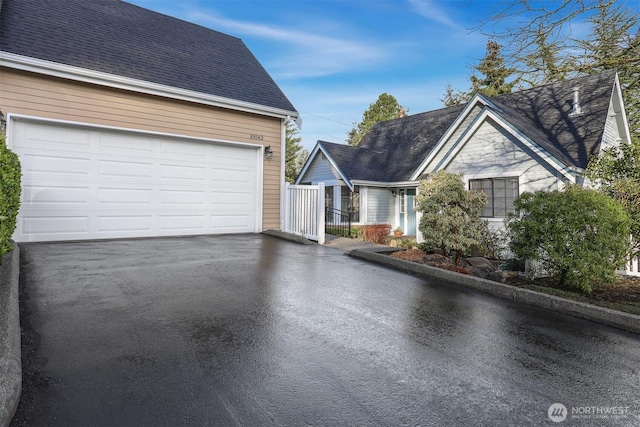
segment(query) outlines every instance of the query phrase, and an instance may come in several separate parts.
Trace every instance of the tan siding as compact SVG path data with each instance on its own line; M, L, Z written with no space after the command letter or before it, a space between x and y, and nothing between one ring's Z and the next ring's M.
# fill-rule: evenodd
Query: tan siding
M554 171L542 164L540 159L532 157L532 153L525 152L513 137L500 130L496 123L488 119L479 128L472 137L445 168L448 172L464 174L466 178L481 177L485 178L498 177L519 177L521 193L525 191L550 190L557 189L559 181Z
M280 227L281 119L223 109L194 103L82 83L4 68L0 68L0 109L5 115L9 113L76 122L213 139L217 140L270 145L274 152L272 160L264 160L263 229ZM250 134L264 135L262 141L250 140Z

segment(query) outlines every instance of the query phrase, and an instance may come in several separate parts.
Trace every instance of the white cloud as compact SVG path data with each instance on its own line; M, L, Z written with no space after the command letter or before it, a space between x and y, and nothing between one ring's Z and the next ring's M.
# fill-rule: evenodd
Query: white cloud
M282 28L276 26L250 22L246 22L229 19L204 12L196 12L189 15L189 19L219 29L223 29L235 35L251 37L278 42L279 46L274 47L274 51L286 49L287 55L282 55L270 61L267 67L281 78L316 77L337 74L347 71L369 67L373 64L378 64L389 57L389 53L380 43L355 41L347 37L321 35L296 29Z
M434 0L407 0L417 13L426 18L457 30L462 30L465 29L452 18L450 18L446 11L439 6Z

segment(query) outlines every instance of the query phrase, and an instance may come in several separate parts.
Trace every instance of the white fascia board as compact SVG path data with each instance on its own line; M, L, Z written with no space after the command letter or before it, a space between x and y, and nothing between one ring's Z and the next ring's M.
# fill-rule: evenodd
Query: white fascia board
M9 136L14 121L25 121L37 123L62 125L75 127L90 128L110 131L127 132L142 135L172 138L197 142L214 143L222 145L250 148L258 149L262 151L265 147L263 145L220 139L216 139L160 132L113 126L73 121L47 118L13 113L7 114L7 133ZM9 144L12 142L10 138L7 142Z
M615 99L617 99L622 121L623 123L623 127L626 139L630 144L632 140L630 133L629 126L623 99L621 87L618 74L616 71L613 90L616 96L612 93L611 103Z
M323 153L333 168L337 171L339 175L349 188L353 191L354 185L344 174L340 169L334 160L324 148L317 142L316 145L311 153L302 169L297 178L295 184L299 184L299 183L309 167L319 152Z
M273 117L282 118L290 117L297 121L299 116L297 112L285 110L208 94L121 76L39 59L0 51L0 67L4 67L93 84L147 94L239 111Z
M352 183L355 187L355 185L371 187L385 188L416 187L419 185L419 181L413 181L391 182L368 181L364 180L353 180Z
M452 161L466 143L480 126L489 118L493 120L506 131L517 139L546 162L553 168L559 172L572 183L575 183L575 176L571 173L581 170L577 168L565 165L525 135L494 111L487 107L485 107L471 125L458 140L436 168L435 170L445 169L448 164Z
M307 170L313 161L319 150L319 144L316 144L316 145L312 151L309 155L299 174L294 183L294 185L299 185L303 177L307 171Z
M437 143L425 159L411 176L410 180L417 180L419 176L423 174L423 172L446 143L450 137L467 117L478 103L485 107L489 102L483 96L476 94L468 103Z

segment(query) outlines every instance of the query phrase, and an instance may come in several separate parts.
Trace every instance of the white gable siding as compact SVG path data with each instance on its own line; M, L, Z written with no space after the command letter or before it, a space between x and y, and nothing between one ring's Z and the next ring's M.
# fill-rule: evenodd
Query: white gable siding
M492 120L486 120L445 168L448 172L464 174L465 181L478 178L519 177L520 194L526 191L551 190L558 189L561 180L557 178L554 171L544 167L538 160L536 155L521 148L521 144L517 143L514 137L501 130Z
M452 134L436 155L432 160L425 171L425 173L430 173L434 171L435 167L439 164L455 143L470 126L474 120L482 110L481 106L475 106L465 119Z
M306 172L300 181L300 183L310 183L314 184L320 182L329 182L340 178L339 174L335 170L325 156L319 152L315 157L315 158L309 166Z
M367 209L366 218L367 224L375 224L386 223L391 224L395 223L395 199L392 197L389 189L370 187L367 190L366 210Z
M609 108L609 109L601 143L601 150L611 147L620 143L621 139L620 134L617 123L615 114L613 108L612 103Z

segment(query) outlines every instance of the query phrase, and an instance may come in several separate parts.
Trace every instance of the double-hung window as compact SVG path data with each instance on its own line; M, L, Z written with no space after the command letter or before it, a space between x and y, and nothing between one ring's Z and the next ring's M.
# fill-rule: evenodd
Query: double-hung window
M481 214L482 217L493 218L502 218L506 217L508 213L514 212L513 202L519 197L519 188L518 177L513 178L501 178L475 179L469 181L470 190L483 192L487 197L487 202Z

